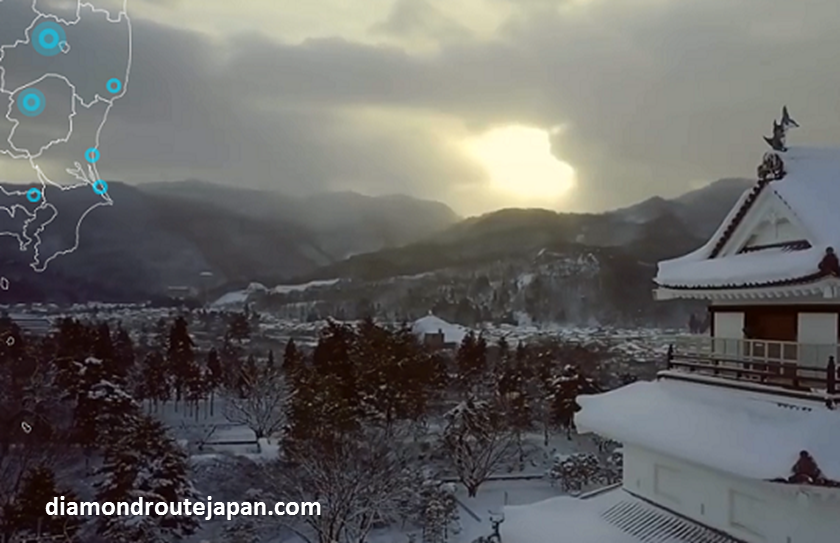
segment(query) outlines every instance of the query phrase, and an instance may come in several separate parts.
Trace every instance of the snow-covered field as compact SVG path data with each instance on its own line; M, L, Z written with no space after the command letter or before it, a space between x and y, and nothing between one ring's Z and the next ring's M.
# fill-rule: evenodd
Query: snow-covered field
M250 461L265 462L277 458L278 445L276 440L261 440L259 447L253 432L244 426L229 423L224 416L224 399L215 397L214 401L201 401L192 406L170 402L155 406L149 403L144 404L144 410L165 422L175 437L190 451L195 485L200 494L213 496L214 500L244 501L260 481L251 466ZM500 514L507 507L523 506L566 495L559 485L554 485L545 475L555 457L581 452L594 452L597 444L588 436L574 435L569 439L561 433L552 434L546 446L542 432L534 432L524 435L526 456L523 466L510 464L481 486L476 497L468 497L466 490L456 482L456 495L459 506L459 530L451 535L449 543L469 543L481 536L487 536L492 532L491 517ZM408 534L394 528L375 532L370 539L371 543L390 543L407 541ZM204 539L218 537L226 520L208 522L202 529L201 535ZM433 440L439 425L431 424L428 437ZM454 474L441 472L442 479L455 482Z

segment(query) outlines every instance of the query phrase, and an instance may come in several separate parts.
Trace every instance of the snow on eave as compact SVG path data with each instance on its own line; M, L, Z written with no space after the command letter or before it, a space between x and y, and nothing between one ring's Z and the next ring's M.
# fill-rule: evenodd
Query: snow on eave
M691 262L687 261L675 262L660 272L655 281L658 286L665 288L734 288L742 286L755 286L779 284L798 280L811 278L819 273L819 265L824 253L824 247L813 247L809 249L796 251L787 251L783 249L770 249L758 252L745 253L722 258Z
M771 184L775 193L787 206L793 214L815 238L817 242L825 246L837 246L840 241L840 217L837 212L837 207L840 202L840 188L837 183L840 176L840 149L824 147L791 147L782 155L787 173L784 178Z
M749 479L766 480L789 476L801 450L806 450L813 456L826 476L837 481L840 476L840 460L836 452L840 447L840 412L830 410L815 402L798 409L781 408L771 395L757 395L704 384L660 380L653 382L639 382L602 394L578 397L581 408L575 418L576 425L629 446L636 446L678 459Z
M657 282L663 269L673 264L679 264L687 262L695 262L708 259L718 241L724 234L728 227L744 204L755 187L753 186L743 191L736 204L732 207L727 215L718 228L708 241L701 247L685 255L675 258L659 262L658 265Z
M654 281L658 286L668 288L733 288L772 285L799 280L812 281L826 248L840 246L840 214L837 210L840 199L840 148L792 147L781 154L786 173L783 178L746 190L711 239L701 248L687 255L658 263L657 273ZM769 193L788 208L791 217L806 234L812 248L798 251L766 250L748 255L742 254L716 258L717 250L724 246L728 237L739 226L734 221L743 219L750 210L744 206L749 202L753 206Z

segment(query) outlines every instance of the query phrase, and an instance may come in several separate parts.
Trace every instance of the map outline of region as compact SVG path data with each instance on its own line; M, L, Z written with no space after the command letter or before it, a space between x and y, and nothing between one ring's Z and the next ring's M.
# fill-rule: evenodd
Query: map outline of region
M32 250L31 268L38 273L46 271L49 263L60 256L70 254L79 248L81 240L80 229L87 216L98 206L113 206L113 201L107 191L96 190L101 178L96 165L97 160L91 161L84 167L80 161L75 161L72 168L66 168L65 172L79 182L65 185L52 181L37 162L44 152L56 145L69 142L73 136L73 121L78 112L77 104L89 110L101 102L106 105L95 131L93 148L99 153L102 130L116 101L124 96L128 89L132 62L132 27L127 8L127 0L122 0L122 7L117 11L95 6L90 0L76 0L75 17L71 20L38 10L38 0L31 0L32 20L24 31L24 39L16 39L13 43L0 46L0 97L7 97L10 103L4 118L12 124L7 141L8 149L0 148L0 154L14 160L26 160L37 179L34 185L39 187L39 198L35 201L27 197L34 184L27 184L22 190L8 190L0 184L0 197L5 196L11 198L26 196L29 204L39 204L30 211L25 204L13 203L7 206L0 200L0 215L4 212L14 220L16 213L22 213L27 217L17 230L0 230L0 236L10 236L18 241L20 251ZM125 25L127 33L127 52L124 76L117 78L120 83L117 93L108 88L113 95L109 97L98 92L86 103L69 77L59 72L48 72L35 79L13 89L6 89L7 73L3 62L8 51L23 46L33 46L33 31L44 22L49 21L72 27L82 22L83 7L92 15L104 15L105 22ZM19 149L12 140L21 123L14 115L15 95L51 77L56 78L66 83L71 93L71 106L68 121L68 130L65 136L51 139L33 154L31 149ZM41 262L41 233L58 218L59 210L47 200L47 187L65 191L89 187L99 198L79 215L76 221L72 246L54 252ZM32 223L39 218L39 211L51 209L52 215L30 232ZM59 56L70 52L73 43L61 42Z

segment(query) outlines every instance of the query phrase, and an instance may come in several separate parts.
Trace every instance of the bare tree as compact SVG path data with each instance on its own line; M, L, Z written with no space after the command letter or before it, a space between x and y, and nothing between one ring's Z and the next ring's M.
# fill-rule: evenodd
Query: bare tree
M194 447L198 452L203 452L206 445L215 434L218 429L218 425L214 424L194 424L181 421L179 425L179 435L185 438L190 447Z
M286 419L286 408L291 392L281 372L275 369L263 367L252 371L243 371L239 382L225 388L224 393L224 415L231 423L245 425L254 432L257 440L271 436L280 430L284 426Z
M278 461L268 467L272 493L277 500L310 500L320 502L320 516L311 515L296 517L298 523L285 525L309 543L363 543L376 523L396 521L398 516L397 506L403 493L420 490L412 487L415 480L408 453L409 433L376 427L366 427L358 431L344 435L312 448L294 462Z
M510 431L501 411L492 404L485 401L466 400L446 414L447 423L442 436L442 446L451 460L459 480L464 484L470 497L474 497L480 485L484 482L506 462L512 460L516 452L515 432Z

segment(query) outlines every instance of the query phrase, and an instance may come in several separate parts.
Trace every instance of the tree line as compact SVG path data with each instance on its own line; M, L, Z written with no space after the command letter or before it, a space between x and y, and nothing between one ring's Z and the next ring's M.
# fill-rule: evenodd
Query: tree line
M136 339L120 325L63 319L46 338L28 337L7 317L0 323L0 414L0 534L62 534L74 541L167 541L196 532L197 519L148 517L137 523L121 517L90 519L45 517L42 503L56 494L108 501L131 501L142 495L148 500L177 501L194 497L185 450L174 442L169 428L142 410L140 402L189 404L214 395L221 397L227 419L251 428L258 439L276 438L280 445L280 456L261 466L264 498L280 501L320 501L323 515L298 519L286 526L308 541L323 543L362 543L376 527L396 523L418 527L426 543L443 543L455 527L457 513L451 490L441 480L444 473L453 473L473 496L484 481L511 463L525 463L525 434L539 429L547 443L550 432L561 431L571 438L578 395L602 390L595 377L602 368L603 354L583 346L555 343L511 346L503 339L490 345L484 336L468 333L454 354L429 350L407 325L389 327L367 319L355 325L331 321L322 329L314 349L303 349L290 339L278 361L271 350L261 355L249 351L250 321L247 312L230 316L226 333L203 353L195 346L185 315L158 325L151 341ZM228 528L230 541L257 540L255 520L242 519ZM86 485L59 476L69 464L83 466ZM422 448L433 447L446 464L417 462ZM28 434L17 429L22 420L30 421L34 430ZM440 432L429 429L434 422L442 422Z

